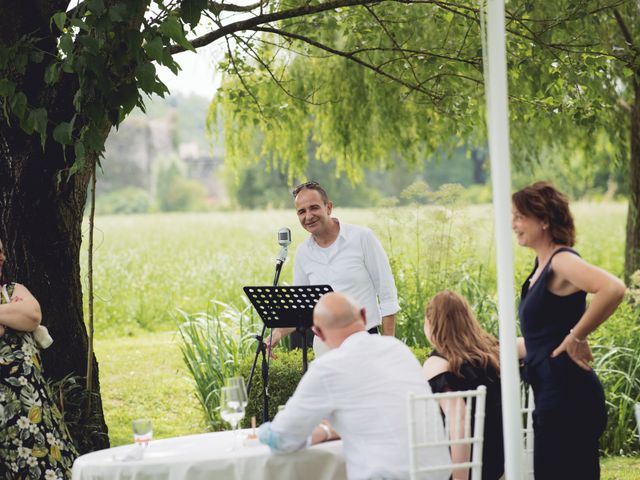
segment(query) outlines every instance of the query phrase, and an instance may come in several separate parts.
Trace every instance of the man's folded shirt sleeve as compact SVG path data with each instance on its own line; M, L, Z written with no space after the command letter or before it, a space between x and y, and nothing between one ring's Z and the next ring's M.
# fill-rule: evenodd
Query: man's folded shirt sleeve
M296 451L310 446L312 432L321 420L330 416L332 402L319 370L315 364L306 372L292 397L288 401L284 409L277 414L273 421L261 425L258 431L258 436L261 442L269 446L273 451L282 453Z

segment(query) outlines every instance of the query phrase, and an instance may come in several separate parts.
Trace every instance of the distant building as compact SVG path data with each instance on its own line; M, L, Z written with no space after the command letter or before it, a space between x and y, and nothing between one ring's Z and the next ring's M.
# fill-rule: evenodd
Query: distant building
M195 142L181 143L178 148L180 158L186 165L188 177L197 180L204 185L207 192L208 201L213 205L217 205L226 202L228 198L224 185L219 175L219 171L223 163L223 151L222 147L214 147L211 156L201 151L200 146Z
M106 141L104 158L102 162L103 171L97 184L97 194L104 193L127 187L137 187L145 190L154 196L158 171L172 157L177 158L184 167L186 176L198 181L205 187L209 202L214 205L228 202L228 197L219 173L223 160L223 147L215 146L210 154L206 152L194 141L177 144L177 117L174 111L163 117L151 120L145 116L132 116L122 123L119 129L113 129Z

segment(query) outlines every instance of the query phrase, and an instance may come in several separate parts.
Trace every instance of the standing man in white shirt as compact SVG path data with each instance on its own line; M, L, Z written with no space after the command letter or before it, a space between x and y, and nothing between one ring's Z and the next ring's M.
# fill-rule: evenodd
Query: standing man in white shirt
M338 433L342 439L348 479L352 480L363 479L405 479L409 477L408 406L407 397L410 392L422 394L431 391L422 373L422 367L407 346L395 338L368 334L365 328L367 322L364 308L360 308L345 294L331 292L321 297L314 310L314 331L326 344L330 351L312 363L284 408L272 421L261 425L258 434L261 442L269 445L274 452L289 452L301 449L313 444L336 438ZM444 435L438 405L434 402L426 413L432 428L428 429L426 441L444 440ZM448 464L450 460L447 446L441 446L430 449L428 463L435 465ZM449 472L424 477L431 479L448 479ZM326 418L333 428L321 422Z
M311 234L299 247L296 252L294 268L294 285L328 284L336 291L346 293L365 308L368 320L366 328L370 333L378 333L378 328L382 323L382 334L391 336L395 335L395 316L400 309L395 284L389 262L380 242L369 228L343 223L331 216L333 205L324 189L316 182L306 182L293 189L296 210L301 226ZM291 332L291 329L277 329L273 331L272 344L274 347L283 336ZM313 344L317 355L326 351L316 337Z

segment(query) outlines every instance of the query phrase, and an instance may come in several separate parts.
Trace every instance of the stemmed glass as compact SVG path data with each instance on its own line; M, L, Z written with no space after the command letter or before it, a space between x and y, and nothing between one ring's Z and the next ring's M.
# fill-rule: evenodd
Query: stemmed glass
M225 386L230 387L239 387L241 395L243 399L242 401L245 408L246 409L248 403L248 399L246 387L244 379L242 376L229 377L231 378L226 379Z
M229 424L235 432L233 446L229 449L231 450L235 449L237 441L237 428L241 420L244 416L245 410L244 399L242 390L237 386L225 386L220 389L220 412L221 418Z
M246 413L246 409L248 402L248 397L245 382L243 376L236 376L232 377L226 379L225 386L230 387L236 387L240 390L240 394L242 398L242 404ZM236 437L239 437L240 425L236 433Z

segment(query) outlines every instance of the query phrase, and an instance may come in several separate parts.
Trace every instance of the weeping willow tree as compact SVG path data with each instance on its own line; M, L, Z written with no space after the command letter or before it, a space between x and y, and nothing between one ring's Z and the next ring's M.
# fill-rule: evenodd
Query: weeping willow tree
M226 55L223 85L212 102L209 118L210 127L223 126L227 162L239 169L266 157L272 167L286 170L291 180L303 174L311 150L322 161L336 160L336 175L345 173L356 182L362 178L362 167L389 168L398 157L410 164L438 150L448 150L463 143L481 145L485 143L483 68L483 13L479 2L413 2L410 6L386 3L323 17L281 22L276 26L234 36ZM640 269L640 7L635 0L534 2L526 0L514 0L507 4L507 47L513 160L520 170L532 164L562 164L565 171L582 170L581 180L597 169L624 169L629 195L625 276ZM604 159L613 165L597 165Z
M411 165L436 150L455 147L462 138L482 138L484 103L479 15L465 18L435 4L405 6L397 3L387 3L305 20L281 22L277 27L257 29L261 36L236 35L229 46L223 66L225 75L222 87L216 92L209 114L209 124L215 130L219 124L224 132L225 163L232 168L240 168L266 157L273 167L286 170L290 178L300 176L307 165L311 144L316 157L326 162L335 159L337 174L344 173L354 180L361 180L364 167L389 168L399 156Z

